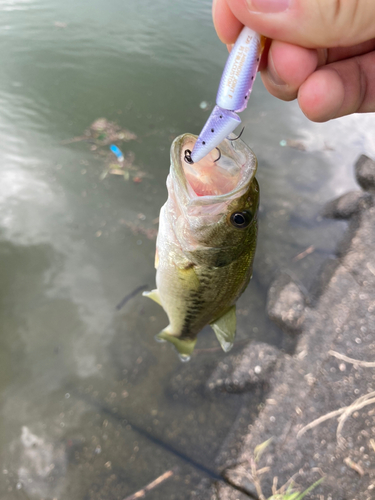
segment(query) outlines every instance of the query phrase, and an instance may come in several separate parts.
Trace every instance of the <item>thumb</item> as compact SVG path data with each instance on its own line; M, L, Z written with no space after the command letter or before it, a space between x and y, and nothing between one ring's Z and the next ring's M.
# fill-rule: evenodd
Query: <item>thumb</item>
M267 37L309 48L351 46L375 37L375 0L226 0L228 7L239 21Z

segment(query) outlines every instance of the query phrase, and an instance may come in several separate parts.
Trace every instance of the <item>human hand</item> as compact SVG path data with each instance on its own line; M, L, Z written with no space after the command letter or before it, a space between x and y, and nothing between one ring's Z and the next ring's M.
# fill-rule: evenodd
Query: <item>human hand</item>
M353 113L375 112L375 0L213 0L213 17L216 30L220 39L227 44L233 44L244 24L270 39L261 62L261 74L264 85L272 95L287 101L297 98L300 108L308 118L314 121L321 122Z

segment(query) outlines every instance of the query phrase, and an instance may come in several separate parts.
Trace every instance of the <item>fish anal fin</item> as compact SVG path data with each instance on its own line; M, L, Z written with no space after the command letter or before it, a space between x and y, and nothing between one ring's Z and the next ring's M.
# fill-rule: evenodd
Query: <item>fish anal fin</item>
M162 306L160 298L159 291L156 289L153 290L148 292L148 291L143 292L142 295L154 301L160 305Z
M233 345L234 340L236 332L236 307L237 306L233 305L222 315L211 323L209 324L213 329L220 344L224 352L229 352Z
M169 326L159 333L156 337L157 340L162 340L170 342L173 344L177 351L182 362L183 361L189 361L192 353L194 349L196 343L196 339L191 340L189 339L182 339L169 333L168 330Z

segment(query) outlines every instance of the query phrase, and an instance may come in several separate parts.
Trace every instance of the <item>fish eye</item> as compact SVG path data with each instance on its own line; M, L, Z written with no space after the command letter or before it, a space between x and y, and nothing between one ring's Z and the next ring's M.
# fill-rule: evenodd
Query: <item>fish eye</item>
M231 224L235 227L241 229L248 227L251 222L253 217L251 213L248 211L245 211L241 212L235 212L231 215L230 220Z

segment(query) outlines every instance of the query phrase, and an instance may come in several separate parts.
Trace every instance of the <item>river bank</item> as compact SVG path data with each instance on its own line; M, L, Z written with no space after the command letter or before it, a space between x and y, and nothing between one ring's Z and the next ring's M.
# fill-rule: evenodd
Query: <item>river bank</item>
M220 500L259 498L258 478L254 474L254 449L262 443L270 441L256 467L264 470L260 477L263 493L268 498L274 490L292 479L301 492L321 478L325 480L305 498L324 500L369 500L375 498L375 232L375 162L363 155L356 163L356 180L363 190L353 191L326 205L323 215L332 218L350 220L347 233L337 250L337 259L328 261L317 281L315 296L309 297L288 274L281 275L271 287L268 296L268 314L290 336L299 336L294 355L287 355L265 344L247 346L240 357L227 359L214 373L207 385L207 390L248 391L249 395L262 383L268 392L257 418L252 421L244 406L237 422L237 429L233 429L217 459L225 483L211 484L208 491L206 483L192 496Z

